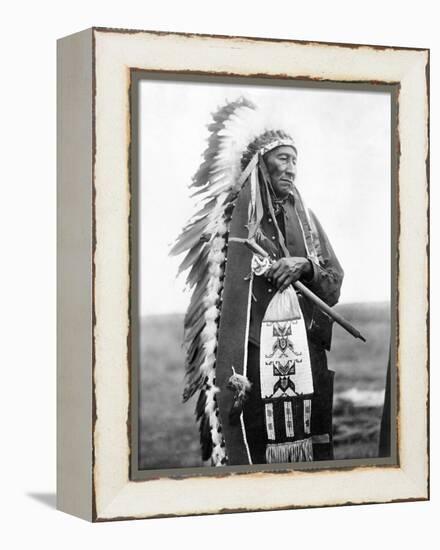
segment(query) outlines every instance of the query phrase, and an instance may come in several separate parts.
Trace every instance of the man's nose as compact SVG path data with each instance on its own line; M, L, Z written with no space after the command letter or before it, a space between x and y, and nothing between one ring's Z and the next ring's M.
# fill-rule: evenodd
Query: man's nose
M293 161L294 160L290 160L287 165L286 169L286 173L293 176L296 174L296 167Z

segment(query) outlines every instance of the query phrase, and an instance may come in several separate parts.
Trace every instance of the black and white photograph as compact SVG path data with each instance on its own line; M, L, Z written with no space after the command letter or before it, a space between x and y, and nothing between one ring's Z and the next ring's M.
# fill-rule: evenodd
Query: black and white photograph
M187 550L274 549L285 545L308 550L407 550L437 537L439 477L434 470L440 456L435 419L440 413L436 336L439 319L436 203L440 190L435 150L439 116L440 41L434 2L337 2L165 1L23 2L4 4L2 113L3 229L3 367L2 547L58 549L140 547Z
M313 463L314 468L356 460L366 464L394 456L394 379L392 306L395 294L393 223L393 94L384 86L322 85L312 82L254 81L161 77L146 74L136 80L136 166L132 183L137 199L135 262L137 274L132 297L136 322L137 368L137 447L138 471L189 468Z

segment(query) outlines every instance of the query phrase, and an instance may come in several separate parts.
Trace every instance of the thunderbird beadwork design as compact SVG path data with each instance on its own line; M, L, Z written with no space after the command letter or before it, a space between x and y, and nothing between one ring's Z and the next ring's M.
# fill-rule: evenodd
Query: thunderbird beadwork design
M295 356L299 357L302 355L301 352L296 352L294 349L293 343L289 337L292 335L292 331L290 323L275 323L272 328L273 328L273 335L276 339L273 345L272 352L265 357L267 358L271 358L279 351L281 352L281 356L288 356L287 352L290 351L295 354Z

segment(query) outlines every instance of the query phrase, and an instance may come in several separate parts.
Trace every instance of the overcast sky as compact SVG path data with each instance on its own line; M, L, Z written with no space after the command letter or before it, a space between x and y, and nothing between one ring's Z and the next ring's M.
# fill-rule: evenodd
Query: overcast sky
M340 302L382 301L390 299L390 197L391 189L390 136L390 95L383 92L349 91L291 87L251 86L143 80L140 87L140 307L142 315L185 311L190 296L184 289L184 276L176 279L178 266L183 257L171 258L168 254L171 245L195 209L188 187L200 163L208 135L206 126L211 120L211 113L226 101L244 95L269 113L277 111L288 120L298 146L298 171L296 183L307 204L319 218L345 271Z

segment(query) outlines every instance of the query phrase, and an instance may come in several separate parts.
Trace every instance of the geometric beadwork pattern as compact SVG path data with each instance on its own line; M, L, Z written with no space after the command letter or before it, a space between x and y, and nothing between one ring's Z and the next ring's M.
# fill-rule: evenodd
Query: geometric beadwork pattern
M260 339L260 368L261 398L266 399L288 398L313 393L313 385L307 337L302 314L300 318L280 321L269 321L263 320ZM277 298L278 292L273 299Z

